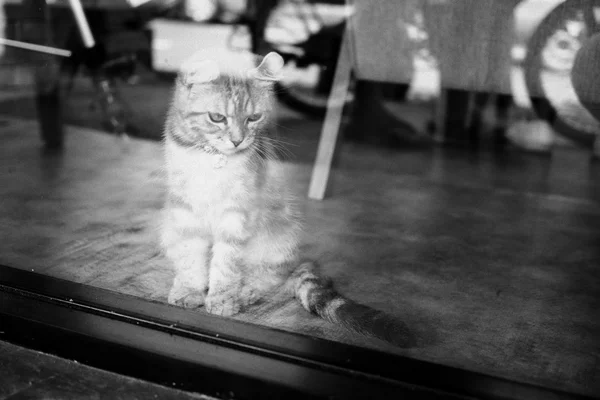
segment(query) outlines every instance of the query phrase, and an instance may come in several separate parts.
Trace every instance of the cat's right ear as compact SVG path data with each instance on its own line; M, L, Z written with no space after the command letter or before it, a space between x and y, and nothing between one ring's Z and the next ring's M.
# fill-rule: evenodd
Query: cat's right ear
M216 62L209 60L190 60L182 65L179 76L180 76L180 82L187 87L195 84L205 84L215 80L219 77L220 73L218 65Z
M257 79L261 81L268 82L273 82L281 80L281 73L284 65L284 61L282 56L275 52L271 52L265 56L262 61L257 67L252 69L247 72L247 76L251 78Z

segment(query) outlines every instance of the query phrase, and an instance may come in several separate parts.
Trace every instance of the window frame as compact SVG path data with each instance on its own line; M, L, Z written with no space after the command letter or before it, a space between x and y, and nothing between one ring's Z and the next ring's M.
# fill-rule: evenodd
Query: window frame
M586 399L581 396L557 391L465 370L251 324L176 307L16 268L0 265L0 340L35 349L110 371L175 388L226 398L366 398L444 399L448 398L517 399Z

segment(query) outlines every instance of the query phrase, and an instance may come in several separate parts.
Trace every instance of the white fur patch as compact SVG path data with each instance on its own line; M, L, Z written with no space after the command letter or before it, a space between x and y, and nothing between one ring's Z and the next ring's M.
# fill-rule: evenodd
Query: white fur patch
M236 253L237 249L229 244L221 242L218 242L213 245L212 249L213 253L213 260L222 260L227 259Z
M334 299L327 305L327 311L330 312L335 312L335 310L336 310L346 302L343 298L338 297Z
M302 284L301 289L298 294L299 294L299 299L305 309L309 311L310 307L308 296L308 293L314 288L315 284L311 283L306 283Z
M290 226L290 230L281 235L271 235L262 233L253 237L246 251L245 257L249 265L280 265L288 262L296 258L298 250L297 249L299 239L294 231L295 227Z
M192 216L190 212L184 209L176 207L172 207L169 211L170 212L170 216L175 224L180 227L184 227L193 226L197 224L192 220Z
M219 234L224 236L228 238L238 239L242 239L246 238L247 234L245 228L246 218L244 214L240 212L226 212L219 224Z

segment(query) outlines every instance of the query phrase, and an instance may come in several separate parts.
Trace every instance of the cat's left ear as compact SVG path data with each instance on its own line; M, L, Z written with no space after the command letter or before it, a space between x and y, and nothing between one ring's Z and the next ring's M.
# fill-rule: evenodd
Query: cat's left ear
M267 82L273 82L281 80L282 70L284 65L284 61L282 57L278 53L274 52L269 52L263 59L259 66L248 71L248 76L251 78L256 79Z

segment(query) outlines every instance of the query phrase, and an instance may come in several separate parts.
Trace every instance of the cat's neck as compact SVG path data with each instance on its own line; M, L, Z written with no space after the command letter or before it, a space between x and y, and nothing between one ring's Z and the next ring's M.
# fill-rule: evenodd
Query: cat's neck
M230 157L233 156L233 161L237 160L236 154L231 155L227 155L221 152L213 146L206 144L200 149L197 150L203 152L211 159L213 165L212 165L214 169L220 169L226 166L230 160Z
M197 172L201 171L205 174L227 174L231 171L236 171L238 174L244 172L249 173L257 170L249 167L256 167L260 162L260 157L255 150L251 149L237 153L228 155L220 152L212 146L207 145L200 148L183 148L167 138L167 152L168 164L175 169L187 169Z

